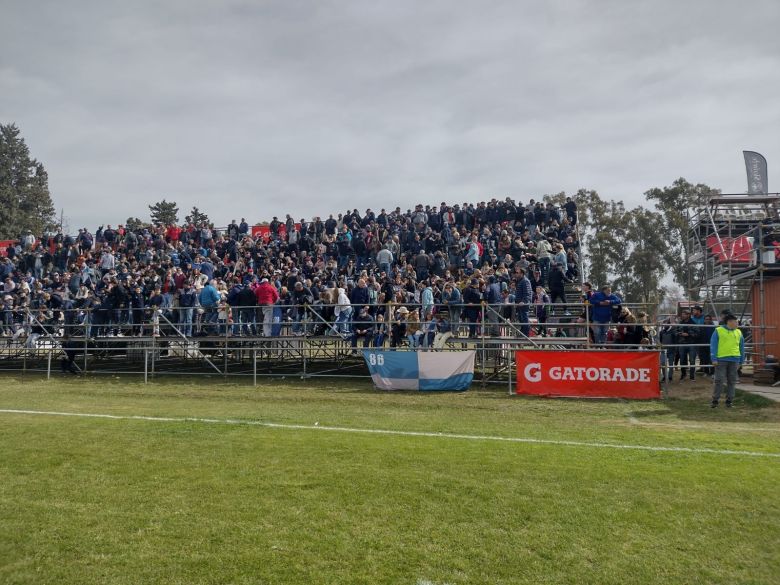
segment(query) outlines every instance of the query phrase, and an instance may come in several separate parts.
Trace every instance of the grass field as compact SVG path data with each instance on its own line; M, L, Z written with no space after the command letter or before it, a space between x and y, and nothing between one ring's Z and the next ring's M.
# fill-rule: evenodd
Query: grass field
M109 378L45 380L3 377L0 386L0 529L0 583L328 583L448 584L549 583L640 584L653 583L780 583L780 404L740 394L732 411L707 409L706 388L676 386L664 402L586 401L509 398L501 391L474 391L462 394L377 393L365 382L281 381L254 388L205 379L162 381L148 385ZM8 410L117 415L110 418L18 413ZM503 441L498 438L549 441L540 442Z

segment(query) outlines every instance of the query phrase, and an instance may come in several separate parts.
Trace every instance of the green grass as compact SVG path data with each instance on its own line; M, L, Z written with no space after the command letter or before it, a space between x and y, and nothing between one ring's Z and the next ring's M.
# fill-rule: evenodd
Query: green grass
M613 449L589 447L284 429L245 425L98 419L0 413L0 583L409 583L652 583L780 583L780 458ZM706 408L706 386L675 387L664 402L587 401L510 398L499 390L455 394L379 393L363 382L277 381L255 388L203 379L180 379L147 385L107 378L46 380L2 377L0 381L0 408L176 417L230 418L294 424L423 431L655 446L669 446L780 453L780 405L740 394L732 411Z

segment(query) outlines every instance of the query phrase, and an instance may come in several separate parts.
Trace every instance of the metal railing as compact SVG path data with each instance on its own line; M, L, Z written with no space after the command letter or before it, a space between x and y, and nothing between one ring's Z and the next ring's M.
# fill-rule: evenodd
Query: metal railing
M638 343L610 343L596 346L590 339L588 321L572 324L528 322L520 323L503 315L507 305L493 306L483 304L469 306L468 319L449 323L440 330L430 325L446 314L440 304L433 320L422 320L420 330L393 334L393 327L405 321L393 318L381 325L385 334L377 336L376 325L364 327L371 333L353 334L365 322L350 316L338 322L321 309L336 309L334 305L301 306L301 320L271 323L280 328L270 336L232 334L236 325L228 319L205 335L187 336L172 315L160 310L145 314L151 335L132 336L130 328L138 324L123 322L121 312L116 321L103 322L90 312L80 316L26 311L25 324L10 336L0 338L0 371L43 372L50 378L53 360L59 360L62 369L81 375L96 374L143 375L145 381L163 375L203 375L257 379L264 376L335 377L369 377L357 347L388 347L397 351L447 351L472 349L477 351L477 378L483 384L512 384L513 352L528 349L613 351L640 348ZM703 342L656 344L640 347L661 352L667 369L684 372L698 359L698 368L708 369L709 343ZM583 336L543 336L544 327L578 327ZM708 325L658 323L640 324L630 326L659 327L712 328ZM383 309L392 316L402 305L373 305L374 310ZM753 359L753 345L747 341L748 363ZM96 332L104 335L87 335L86 323ZM564 310L575 305L565 303L552 306ZM753 327L747 326L742 328L749 339ZM422 305L408 302L404 307L416 309ZM526 336L523 327L531 329Z

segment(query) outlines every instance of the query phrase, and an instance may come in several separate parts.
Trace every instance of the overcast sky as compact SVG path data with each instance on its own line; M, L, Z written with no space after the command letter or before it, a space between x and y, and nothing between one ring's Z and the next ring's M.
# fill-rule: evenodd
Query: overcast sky
M346 210L469 201L510 195L523 201L548 193L593 187L604 196L639 205L647 188L666 185L681 176L738 194L747 190L742 149L758 150L769 160L769 189L780 191L780 4L777 0L725 1L580 2L348 1L337 2L200 0L153 2L0 0L0 123L16 122L34 155L46 166L56 207L63 208L72 228L122 222L129 216L148 218L148 204L163 198L176 201L183 213L196 204L220 225L244 215L251 223L290 212L296 219Z

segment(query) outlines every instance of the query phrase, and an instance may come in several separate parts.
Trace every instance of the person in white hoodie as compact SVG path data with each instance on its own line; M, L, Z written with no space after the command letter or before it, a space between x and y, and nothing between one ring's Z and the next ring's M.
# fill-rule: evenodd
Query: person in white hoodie
M336 328L339 333L343 335L348 335L351 329L349 321L350 321L352 313L352 308L351 303L343 288L338 288L338 296L337 303L334 309L334 313L336 317Z

